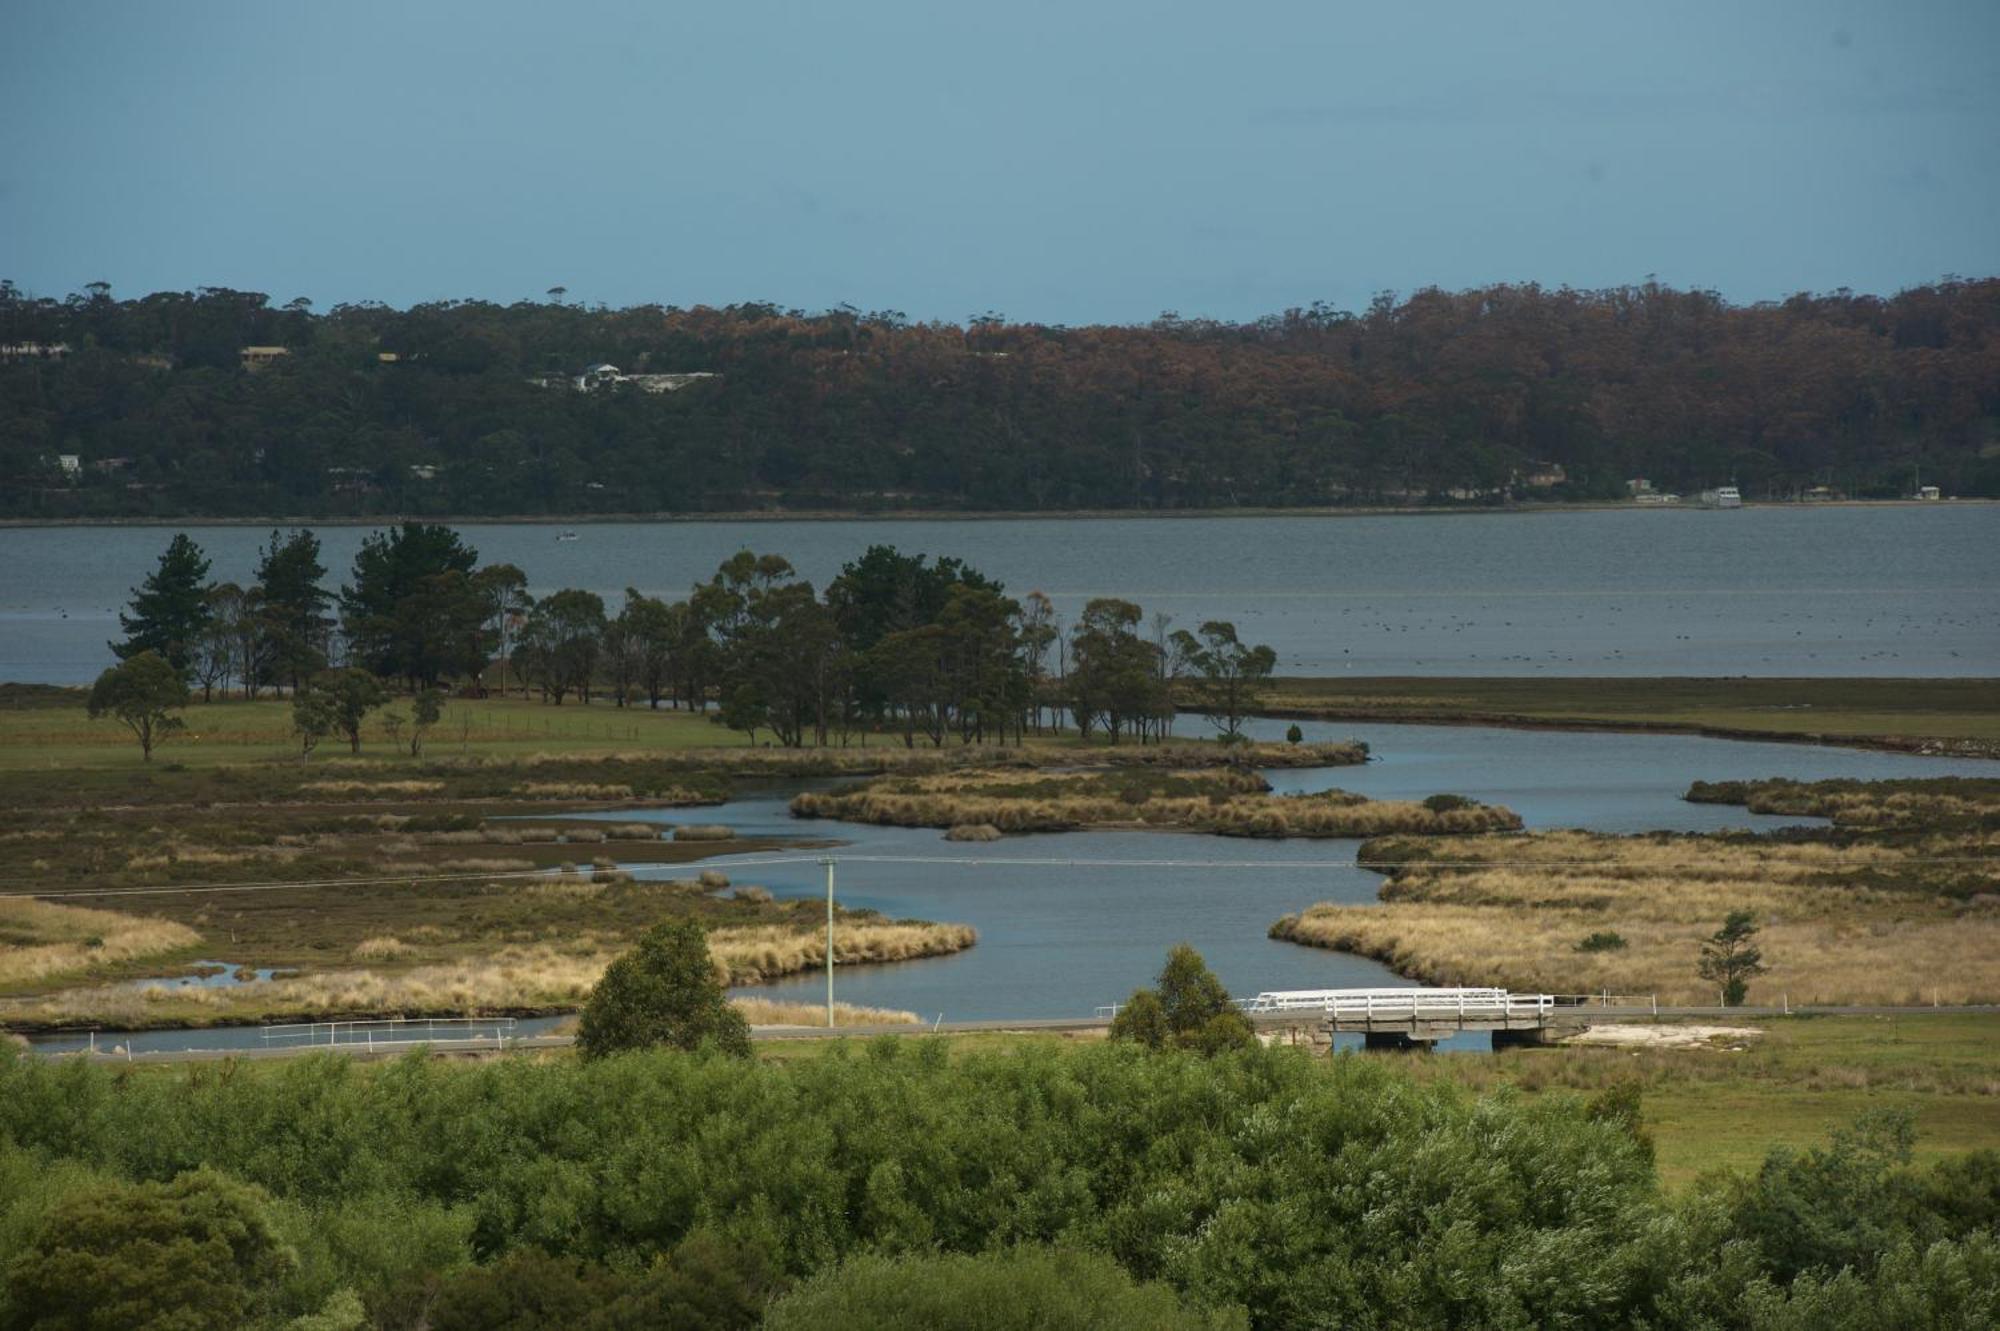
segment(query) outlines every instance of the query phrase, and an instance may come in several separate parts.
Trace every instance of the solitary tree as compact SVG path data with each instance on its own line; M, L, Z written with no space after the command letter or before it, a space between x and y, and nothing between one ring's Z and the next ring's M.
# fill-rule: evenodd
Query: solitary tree
M308 684L294 692L292 707L292 730L300 738L302 763L309 760L310 754L325 737L341 730L340 704L338 700L326 691Z
M1751 913L1745 909L1729 912L1722 927L1702 945L1698 973L1704 979L1721 986L1724 1006L1738 1006L1744 1002L1749 980L1769 969L1762 963L1761 950L1753 941L1759 930Z
M1256 700L1257 688L1270 677L1277 659L1273 648L1263 645L1252 647L1240 641L1234 623L1210 620L1201 625L1199 637L1180 630L1172 636L1180 654L1198 671L1194 690L1205 714L1227 742L1242 739L1242 723Z
M338 731L349 738L351 753L359 754L363 722L367 712L388 701L388 694L378 679L368 671L355 667L323 672L314 679L315 690L330 700Z
M86 706L92 719L110 715L128 727L141 744L143 759L148 762L154 746L185 727L182 718L171 714L189 703L191 694L181 674L159 653L145 650L102 672L93 686Z
M166 659L176 672L185 674L191 667L197 644L210 617L206 581L211 563L186 533L178 533L160 557L157 567L134 592L130 615L120 613L120 623L127 636L123 642L110 644L119 659L127 659L151 650Z
M728 1003L700 922L682 918L657 925L641 938L637 948L614 961L592 992L581 1015L575 1046L585 1059L658 1045L691 1051L711 1039L724 1053L749 1055L748 1025L740 1012Z
M1232 1003L1229 995L1196 950L1184 943L1171 948L1155 989L1138 989L1114 1018L1110 1038L1133 1041L1154 1049L1178 1048L1211 1054L1255 1044L1255 1034L1247 1018Z
M332 621L327 612L332 597L320 584L327 571L320 561L320 541L311 531L300 529L282 537L274 530L268 545L261 549L253 597L262 622L263 653L270 678L298 690L306 678L325 666L325 643Z
M440 689L422 689L412 699L412 723L410 752L413 757L420 757L424 734L439 722L442 714L444 694Z

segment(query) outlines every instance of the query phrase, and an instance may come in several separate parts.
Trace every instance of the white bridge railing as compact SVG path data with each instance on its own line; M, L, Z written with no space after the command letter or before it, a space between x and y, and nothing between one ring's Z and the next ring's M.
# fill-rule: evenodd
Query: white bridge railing
M443 1045L504 1048L512 1038L516 1021L511 1017L486 1018L402 1018L268 1025L261 1032L267 1047L390 1048L424 1045Z
M1496 987L1438 988L1403 988L1271 991L1235 1001L1238 1008L1250 1015L1294 1013L1319 1015L1339 1023L1359 1022L1384 1024L1545 1021L1556 1008L1582 1005L1583 997L1514 994ZM1099 1019L1114 1018L1122 1004L1097 1007Z

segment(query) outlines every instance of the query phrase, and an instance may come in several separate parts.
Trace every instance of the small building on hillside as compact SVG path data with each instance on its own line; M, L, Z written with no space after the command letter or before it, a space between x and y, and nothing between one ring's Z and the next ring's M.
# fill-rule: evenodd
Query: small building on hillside
M257 371L277 363L291 354L288 348L281 346L245 346L239 350L239 360L242 368L247 371Z
M56 459L59 469L66 478L73 479L79 477L82 471L82 462L79 454L59 454Z

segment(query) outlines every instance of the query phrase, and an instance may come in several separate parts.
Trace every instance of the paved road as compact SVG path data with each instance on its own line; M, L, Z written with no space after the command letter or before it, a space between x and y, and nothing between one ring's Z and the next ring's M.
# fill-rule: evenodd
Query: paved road
M1837 1005L1789 1008L1765 1006L1697 1006L1653 1007L1649 1005L1558 1009L1550 1024L1559 1028L1604 1023L1667 1021L1732 1021L1833 1016L1919 1017L1937 1015L2000 1015L2000 1005L1927 1006ZM1071 1018L995 1020L847 1027L753 1027L752 1040L759 1042L977 1033L1093 1033L1108 1030L1108 1018ZM476 1058L565 1048L573 1044L573 1036L551 1035L508 1039L503 1047L488 1039L370 1046L339 1045L330 1050L361 1060L394 1058L420 1048L437 1057ZM121 1054L106 1052L47 1055L54 1058L77 1057L96 1062L154 1064L280 1059L330 1051L329 1046L287 1046L242 1050L181 1050ZM1316 1013L1252 1013L1251 1021L1263 1028L1318 1025Z

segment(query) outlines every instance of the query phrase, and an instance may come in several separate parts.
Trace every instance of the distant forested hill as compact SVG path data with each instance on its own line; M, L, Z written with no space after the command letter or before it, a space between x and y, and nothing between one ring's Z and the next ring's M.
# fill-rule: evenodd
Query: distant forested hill
M843 308L813 314L754 303L721 309L453 302L416 306L273 304L265 295L212 288L118 301L101 284L59 301L0 284L0 515L17 517L580 513L828 507L999 510L1441 503L1623 497L1629 477L1681 492L1734 481L1752 498L1791 495L1819 484L1857 497L1907 494L1917 478L1956 494L2000 495L2000 279L1943 282L1884 298L1839 293L1750 306L1654 285L1589 292L1516 286L1382 298L1359 314L1317 306L1238 325L1164 317L1144 327L1051 327L984 318L959 327Z

